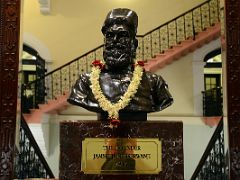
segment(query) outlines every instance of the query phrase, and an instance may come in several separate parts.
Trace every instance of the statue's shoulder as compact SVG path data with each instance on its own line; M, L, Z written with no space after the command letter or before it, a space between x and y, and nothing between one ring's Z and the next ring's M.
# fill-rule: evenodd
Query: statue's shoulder
M90 73L83 73L79 75L78 81L82 82L87 83L90 81Z
M151 72L145 72L145 74L149 81L156 82L160 81L164 81L162 77L162 76L159 75Z
M84 78L88 78L89 80L90 76L90 73L83 73L79 75L79 77Z

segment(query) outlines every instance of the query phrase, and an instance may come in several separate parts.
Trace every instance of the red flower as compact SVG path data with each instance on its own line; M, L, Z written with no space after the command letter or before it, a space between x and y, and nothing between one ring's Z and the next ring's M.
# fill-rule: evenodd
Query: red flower
M137 65L139 65L143 67L144 65L144 61L137 61Z
M97 67L98 66L101 70L104 69L104 64L99 60L94 60L92 63L93 66Z
M114 127L118 127L120 123L120 120L116 119L111 119L110 121L110 125L112 125Z

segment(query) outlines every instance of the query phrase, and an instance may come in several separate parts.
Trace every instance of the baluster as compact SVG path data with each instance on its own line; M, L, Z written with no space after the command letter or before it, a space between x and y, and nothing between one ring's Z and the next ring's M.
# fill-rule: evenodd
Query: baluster
M63 84L62 77L62 68L59 70L60 76L59 80L61 81L59 81L60 87L59 91L58 96L62 94L62 82ZM57 100L57 95L56 98Z
M176 33L176 22L174 21L169 23L168 24L168 32L169 38L168 36L169 42L169 48L171 48L176 45L177 40L176 37L177 36Z
M155 55L160 53L159 48L160 50L159 43L159 29L156 30L151 33L151 42L152 52L151 50L152 54L152 57L157 56Z
M70 68L69 72L70 76L69 81L70 79L69 85L70 90L71 88L74 84L76 81L78 77L79 72L78 68L79 70L79 62L78 64L79 60L77 60L77 61L70 64L69 67Z
M54 178L54 177L46 162L46 160L44 159L42 154L32 135L30 130L26 122L22 119L21 121L20 132L19 138L20 138L19 142L19 146L18 161L17 160L16 165L18 168L16 174L15 172L16 179L37 178ZM41 157L42 159L39 158Z
M87 72L88 68L87 60L86 56L81 58L80 57L79 63L80 67L79 65L80 69L79 70L79 75L83 73Z
M185 38L188 39L191 37L193 37L193 27L192 20L193 16L192 18L192 13L191 12L184 15L186 16L184 16L185 22L185 36L186 34Z
M194 10L193 13L194 25L194 29L195 33L198 33L202 31L202 21L201 14L201 10L202 9L198 8Z
M87 71L90 72L91 71L92 63L93 60L95 60L94 52L92 52L88 54L86 58L87 58L87 68L88 66Z
M96 60L103 60L103 47L98 48L95 52L96 52L96 56L95 54L96 57Z
M200 179L201 180L225 180L226 178L226 174L225 170L226 166L225 162L224 141L223 120L223 118L219 123L202 157L197 168L196 169L191 179L192 180Z
M185 40L185 32L184 21L184 17L182 17L184 16L180 17L176 20L177 26L177 35L178 33L177 42L179 43Z
M178 40L177 39L178 39L177 35L178 37L177 30L177 24L176 20L174 20L175 28L175 41L176 39L175 43L177 45L178 44Z
M144 51L143 49L144 53L144 60L151 59L152 58L151 51L151 34L147 34L147 35L143 37Z
M169 49L169 37L168 24L166 24L165 27L166 32L165 30L166 36L166 41L165 39L166 45L166 49L164 51L168 49Z
M71 72L75 73L74 72L73 68L72 70L71 68L70 64L71 65L70 63L68 66L69 67L68 70L68 77L69 75L68 80L68 90L69 91L65 92L65 94L70 91L71 87Z
M138 46L136 52L136 60L144 60L143 51L143 42L141 41L143 41L142 37L137 37L138 42Z
M162 49L161 48L161 53L163 53L167 48L168 50L168 34L167 25L166 25L160 28L161 45Z
M69 83L69 79L70 77L69 72L70 74L69 70L69 66L67 66L62 68L61 69L61 94L59 95L64 95L65 93L69 91L70 84Z
M61 75L61 70L54 72L53 75L53 98L56 99L58 95L59 96L61 93L62 86L61 83L61 78L62 80Z
M201 30L204 30L208 27L210 26L209 17L209 8L208 4L205 4L201 6L202 18L202 24L203 28L202 26L203 29Z
M191 20L192 26L193 36L193 40L195 40L195 36L196 36L194 24L193 11L192 12L192 22Z
M53 82L54 84L53 79L53 74L51 74L51 81L52 79L51 83L52 81L51 88L52 92L51 90L52 95L52 98L50 99L54 99L53 86Z

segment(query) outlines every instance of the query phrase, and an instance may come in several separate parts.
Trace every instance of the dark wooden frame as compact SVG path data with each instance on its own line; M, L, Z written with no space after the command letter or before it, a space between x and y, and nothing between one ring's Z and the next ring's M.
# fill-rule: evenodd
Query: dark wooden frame
M13 179L13 168L15 140L16 122L17 98L17 93L19 54L20 15L20 0L0 0L0 180Z
M13 175L14 141L15 143L16 116L17 96L17 83L19 55L19 43L20 21L20 5L21 0L0 0L0 157L0 180L12 179ZM226 12L225 16L226 22L226 51L227 49L226 57L227 61L226 65L227 79L227 95L229 140L230 162L230 179L234 180L240 178L240 170L239 166L240 160L240 15L239 11L240 5L240 0L225 0L225 6Z
M240 166L239 168L240 160L240 15L239 11L240 5L240 0L225 0L225 12L226 27L225 25L226 33L226 67L227 77L226 81L227 85L227 109L229 141L230 163L229 165L230 169L230 175L229 179L234 180L240 179Z

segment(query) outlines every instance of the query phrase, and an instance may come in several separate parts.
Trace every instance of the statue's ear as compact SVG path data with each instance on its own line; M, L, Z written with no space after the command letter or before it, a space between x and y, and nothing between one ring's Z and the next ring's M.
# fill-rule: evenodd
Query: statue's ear
M132 42L131 48L132 58L136 58L136 50L138 46L138 41L135 37Z
M138 46L138 41L136 37L134 40L134 45L136 50Z

